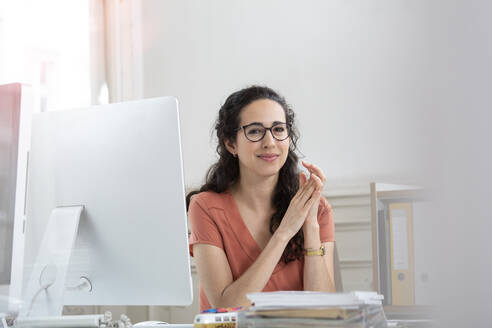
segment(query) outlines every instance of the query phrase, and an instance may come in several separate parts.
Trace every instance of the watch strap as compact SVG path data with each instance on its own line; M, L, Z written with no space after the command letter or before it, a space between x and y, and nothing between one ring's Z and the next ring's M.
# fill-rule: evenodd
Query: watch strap
M307 256L324 256L325 254L325 248L323 244L322 244L319 249L305 249L304 251L304 255Z

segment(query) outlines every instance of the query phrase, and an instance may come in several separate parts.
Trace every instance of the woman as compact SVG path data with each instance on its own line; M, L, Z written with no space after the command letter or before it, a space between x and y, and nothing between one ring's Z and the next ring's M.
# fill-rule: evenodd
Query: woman
M334 227L331 207L321 195L325 179L322 171L313 164L301 163L310 173L309 178L298 170L298 158L295 153L298 134L294 125L294 114L284 98L268 87L253 86L236 92L229 96L220 110L215 127L219 143L217 149L219 160L208 171L205 185L187 196L191 233L189 242L191 255L194 256L200 282L200 310L213 307L247 307L251 305L245 294L253 292L283 290L334 291L333 267Z

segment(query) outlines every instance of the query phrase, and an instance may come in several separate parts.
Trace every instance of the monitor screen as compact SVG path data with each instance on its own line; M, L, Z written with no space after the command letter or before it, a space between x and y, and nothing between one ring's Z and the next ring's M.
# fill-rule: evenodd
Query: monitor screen
M192 301L192 287L187 239L188 235L177 100L171 96L99 106L83 109L39 113L33 116L32 136L28 184L24 287L32 274L38 250L43 248L43 237L51 233L46 227L54 209L80 205L84 207L79 223L67 273L63 301L64 305L189 305ZM79 283L81 277L89 278L92 290L72 288Z

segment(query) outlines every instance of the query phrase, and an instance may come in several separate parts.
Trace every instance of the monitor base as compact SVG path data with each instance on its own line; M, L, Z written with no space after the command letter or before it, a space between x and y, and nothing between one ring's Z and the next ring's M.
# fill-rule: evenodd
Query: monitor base
M70 259L77 234L80 219L84 206L78 205L76 206L70 206L58 207L52 210L46 230L35 262L33 265L29 281L25 290L23 298L25 303L19 314L19 317L42 316L61 316L63 309L63 294L65 287L68 268Z

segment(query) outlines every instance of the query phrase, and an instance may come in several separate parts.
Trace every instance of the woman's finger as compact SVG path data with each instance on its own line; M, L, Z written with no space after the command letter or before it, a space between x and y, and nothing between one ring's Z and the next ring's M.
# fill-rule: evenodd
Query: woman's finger
M293 197L292 201L299 201L303 207L307 200L311 197L313 192L317 189L318 189L317 184L319 184L319 178L315 179L311 177L308 180L306 176L303 172L300 175L300 183L302 178L307 180L301 185L300 186L298 191L294 197ZM301 178L301 175L305 177Z
M303 192L308 185L309 181L310 182L305 172L301 172L299 175L299 186L298 190L294 196L293 198L298 198Z
M303 183L302 183L301 179L307 179L304 173L304 178L299 177L300 181L299 188L295 195L294 196L291 200L291 202L294 202L301 198L305 191L311 182L311 181L308 180Z
M310 208L320 199L321 195L322 194L318 191L314 191L311 198L307 200L307 201L304 206L304 210L309 211Z
M322 170L317 166L313 164L302 161L303 166L305 166L310 172L315 174L320 178L323 183L323 184L326 182L326 178Z
M316 174L312 173L310 179L312 179L315 185L317 190L322 190L323 188L323 183L321 179L320 179Z
M299 187L301 187L306 183L307 179L307 177L305 173L303 172L302 171L299 175Z
M310 179L306 185L305 184L306 187L301 195L300 194L299 200L303 206L312 196L313 193L316 189L316 187L313 179Z

